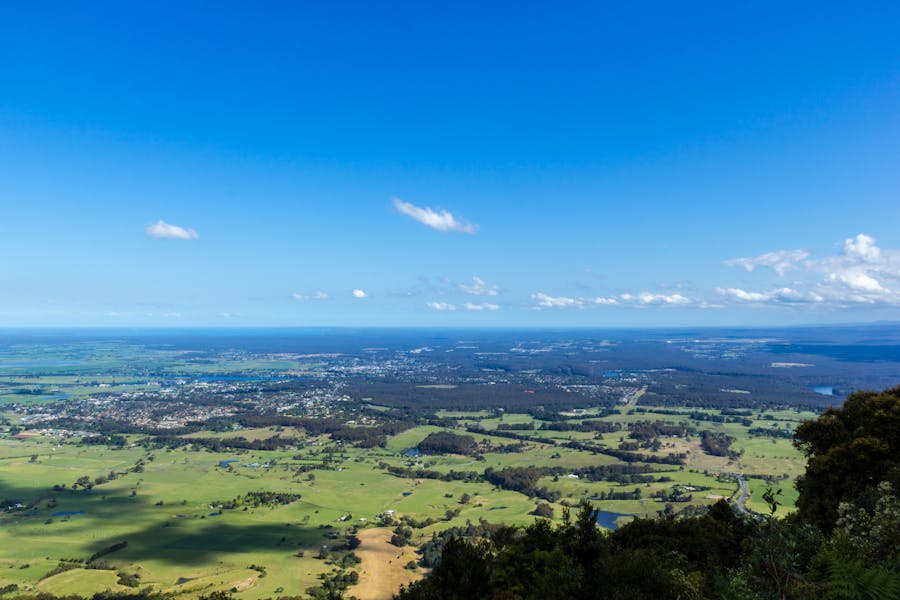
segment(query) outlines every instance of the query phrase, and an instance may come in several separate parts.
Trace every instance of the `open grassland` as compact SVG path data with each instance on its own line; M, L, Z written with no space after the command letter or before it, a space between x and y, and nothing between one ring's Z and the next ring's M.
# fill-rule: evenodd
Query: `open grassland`
M751 510L767 512L761 493L770 485L782 490L780 515L790 512L797 497L792 483L805 464L789 439L748 435L752 427L792 428L813 414L754 412L748 424L690 419L690 408L675 414L625 406L603 417L596 411L573 412L566 422L603 421L619 429L605 432L540 429L547 423L527 414L445 413L461 420L456 428L421 425L388 438L385 447L359 448L291 428L262 427L225 433L199 432L184 436L186 443L201 438L220 440L240 434L248 439L297 438L294 446L274 450L213 452L193 444L170 449L139 443L143 436L129 435L122 449L39 435L19 439L0 435L0 499L19 502L29 508L0 514L0 584L17 583L22 591L87 594L105 589L122 590L121 575L188 599L217 590L236 590L237 597L250 599L302 593L332 572L346 551L337 550L348 535L358 531L361 584L350 591L361 597L388 598L388 590L421 574L402 567L414 557L409 546L403 549L387 544L390 530L382 519L410 518L423 524L413 528L411 543L417 545L446 528L484 520L492 523L529 524L540 498L493 485L482 478L485 469L537 468L542 471L536 485L557 498L549 504L557 520L568 506L587 499L603 511L629 516L649 516L735 497L737 486L725 473L771 476L775 479L749 478ZM633 463L648 468L652 482L592 481L574 471L624 464L617 456L565 445L573 441L615 451L632 442L629 426L642 421L684 424L694 429L687 436L660 436L657 446L637 450L652 458L684 453L684 464ZM405 454L438 430L473 436L480 450L474 454ZM732 437L732 456L712 456L701 447L701 430L720 432ZM255 505L245 500L249 493L263 490L300 496L287 504ZM82 569L88 557L121 542L128 545L103 557L104 569ZM431 471L448 479L391 474L389 468ZM71 569L51 575L63 560L82 560ZM451 472L473 472L473 481L448 478ZM81 477L93 485L72 487ZM466 426L477 426L483 433L467 433ZM719 411L694 411L719 418ZM681 496L679 501L666 501L659 496ZM510 437L511 433L529 437L523 441ZM373 580L390 582L380 589Z
M798 493L793 480L783 480L771 483L757 479L749 479L748 484L750 492L750 497L747 504L748 508L756 512L764 514L769 514L770 508L762 498L763 494L767 488L772 488L776 493L780 490L781 494L776 496L780 505L776 510L776 516L784 514L786 509L789 510L796 505Z
M117 575L113 571L99 570L73 569L49 577L38 583L37 587L39 591L61 596L71 594L86 596L93 595L97 590L128 591L128 587L117 584Z

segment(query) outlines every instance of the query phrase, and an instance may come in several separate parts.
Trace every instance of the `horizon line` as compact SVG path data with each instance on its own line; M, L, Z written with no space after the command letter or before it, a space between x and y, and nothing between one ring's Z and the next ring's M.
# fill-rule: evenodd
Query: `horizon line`
M120 331L125 330L153 330L157 331L180 330L294 330L302 329L317 330L339 329L404 330L542 330L568 331L591 330L653 330L676 329L783 329L884 326L900 326L900 320L879 320L873 321L822 323L776 324L769 325L733 324L707 325L524 325L233 325L54 325L0 326L0 332L13 332L59 330L65 331L88 330Z

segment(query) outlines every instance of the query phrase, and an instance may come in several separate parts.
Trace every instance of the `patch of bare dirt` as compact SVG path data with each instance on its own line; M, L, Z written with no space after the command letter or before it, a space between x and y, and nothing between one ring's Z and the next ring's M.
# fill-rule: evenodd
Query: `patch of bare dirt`
M389 600L399 589L401 585L410 583L423 577L424 573L421 569L413 570L406 569L405 565L410 561L416 561L418 557L412 547L399 548L389 543L393 531L388 528L371 528L362 530L357 534L361 541L360 546L354 551L362 561L358 568L360 578L358 584L347 589L347 596L355 596L361 600Z

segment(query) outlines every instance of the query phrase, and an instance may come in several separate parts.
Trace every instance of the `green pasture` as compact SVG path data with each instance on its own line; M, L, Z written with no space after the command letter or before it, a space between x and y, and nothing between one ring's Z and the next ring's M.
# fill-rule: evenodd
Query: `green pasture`
M294 452L244 452L216 453L183 449L147 451L140 447L115 450L100 446L81 446L40 437L26 440L0 439L0 495L35 504L33 512L3 514L0 538L4 561L13 566L3 576L26 590L54 592L64 589L83 594L100 589L117 589L115 572L78 569L42 579L63 558L84 558L118 541L129 541L128 547L103 559L116 568L141 575L141 584L193 594L248 585L239 597L255 598L277 595L276 589L298 592L318 582L317 575L332 568L314 557L321 545L331 543L328 533L375 523L387 510L421 519L430 517L440 521L421 534L484 517L494 522L529 523L535 502L516 492L494 491L489 484L400 479L383 473L375 464L386 457L400 463L394 452L346 449L338 470L316 470L312 477L292 471ZM216 504L255 490L275 490L302 494L302 500L285 506L218 511ZM53 484L71 484L84 474L92 478L132 467L141 458L144 462L144 472L127 474L88 490L53 492ZM266 564L268 577L259 578L245 568L251 564ZM462 512L448 523L445 513L457 507ZM458 501L465 492L473 498L466 506ZM244 466L275 461L274 468ZM238 459L227 468L218 466L220 460ZM53 513L75 513L53 518Z
M71 594L86 596L90 596L98 590L110 589L112 591L126 591L130 589L117 583L116 571L98 570L75 569L54 575L38 583L37 588L42 592L63 596Z
M432 426L420 426L408 430L390 438L386 446L387 449L396 452L402 452L414 448L426 437L431 433L444 430L443 428Z
M715 478L717 471L783 476L780 515L789 513L797 500L792 481L804 468L804 459L788 440L749 436L743 424L692 421L681 415L629 414L626 410L602 419L622 423L658 419L726 433L736 438L732 448L741 453L737 459L709 456L701 450L698 437L660 439L659 455L684 451L689 458L683 467L651 463L655 477L668 477L670 481L628 485L569 477L566 470L618 463L616 458L560 446L571 439L617 447L629 440L627 430L602 434L540 430L516 432L545 439L547 443L524 441L521 452L488 451L480 457L453 455L407 457L401 454L441 427L419 426L389 438L385 448L362 449L333 442L326 436L304 439L296 450L212 452L192 447L148 450L139 446L120 448L79 444L77 439L38 437L20 440L0 434L0 498L13 499L34 507L28 511L0 513L0 584L17 583L24 592L89 593L103 589L120 589L115 571L76 569L45 578L61 559L84 558L121 540L129 546L102 559L121 572L140 575L141 584L194 597L217 590L238 589L237 597L251 599L298 593L319 582L318 575L334 568L316 557L322 545L331 545L351 527L375 526L384 513L437 522L414 532L414 541L424 541L434 532L481 518L493 523L528 524L535 518L529 514L541 500L484 483L398 478L384 471L381 463L447 472L535 466L562 468L561 476L541 478L539 485L560 493L560 502L553 505L556 518L563 516L563 502L574 505L586 498L602 510L637 516L655 516L666 504L652 495L679 486L694 486L691 503L673 503L676 512L689 505L710 505L719 497L736 497L737 485ZM276 491L300 494L302 499L287 505L221 510L217 505L254 491ZM202 431L185 437L201 437L265 439L274 435L301 437L303 433L289 428L259 428L218 433ZM753 426L794 426L808 416L784 410L767 420L754 413ZM492 432L501 423L532 423L530 415L510 413L477 421L478 425ZM765 513L764 480L751 478L749 508ZM71 490L78 477L105 477L112 471L121 475L90 490ZM516 440L486 433L473 436L497 449L518 444ZM641 500L598 500L600 493L632 492L637 486L641 491ZM267 576L247 568L250 564L266 565ZM445 413L461 419L489 413ZM459 502L464 493L471 497L466 505ZM53 492L53 485L65 485L67 489ZM143 472L131 472L143 460ZM591 410L577 415L591 417ZM142 436L128 436L131 443Z
M770 484L763 480L755 479L747 479L750 496L747 503L747 507L752 510L764 514L769 514L770 510L769 506L763 499L763 494L767 488L771 488L776 492L780 490L781 494L776 496L777 500L782 504L776 509L776 516L784 516L795 510L798 493L796 489L794 480L781 480L773 482Z

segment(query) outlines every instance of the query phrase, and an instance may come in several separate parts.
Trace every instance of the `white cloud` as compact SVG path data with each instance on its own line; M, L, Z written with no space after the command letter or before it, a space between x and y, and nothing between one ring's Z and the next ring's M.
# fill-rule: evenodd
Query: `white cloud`
M500 307L498 304L490 303L476 303L466 302L463 307L468 310L481 311L487 310L490 311L496 311L500 309Z
M193 239L198 239L199 235L194 229L188 229L159 220L155 223L150 225L145 228L145 232L148 237L162 239L180 239L184 240Z
M810 253L805 250L781 250L779 251L766 253L755 257L744 257L723 261L726 266L742 266L749 272L753 271L759 266L772 268L779 276L784 276L787 271L791 269L798 268L799 263L809 257Z
M692 300L680 294L656 294L644 292L639 294L635 297L629 294L624 294L620 297L623 299L631 300L640 305L646 306L655 305L684 305L691 304Z
M781 287L765 292L746 291L740 288L716 288L717 293L729 299L744 303L769 304L796 304L819 303L824 302L825 298L820 294L809 291L802 291L787 287Z
M352 296L355 298L359 299L363 299L368 297L368 294L364 291L360 289L357 288L352 290Z
M311 294L307 294L293 293L292 296L295 300L305 301L308 300L326 300L330 299L330 295L322 291L318 290Z
M106 316L114 318L120 317L122 316L121 313L114 311L106 313Z
M881 250L876 245L876 240L872 237L862 233L852 238L846 239L844 243L844 255L869 261L877 261L881 255Z
M701 300L697 305L698 308L703 309L721 309L726 307L726 305L721 303L714 302L710 302L706 300Z
M540 292L531 294L531 298L536 301L539 307L550 308L558 308L583 307L584 303L584 299L559 296L551 296Z
M434 301L426 303L426 306L434 310L441 311L454 311L458 308L453 304L442 302L438 302Z
M478 225L466 222L459 219L448 211L440 209L436 211L428 207L419 207L394 197L392 201L396 210L402 214L406 215L423 224L439 231L455 231L463 233L474 234L478 229Z
M881 293L886 290L876 279L862 271L853 270L849 270L844 272L830 273L826 279L830 282L839 282L854 290L865 292Z
M447 276L436 277L420 276L418 279L425 288L424 292L433 296L457 296L461 293L473 296L490 297L497 297L503 292L499 286L489 283L480 277L474 276L469 281L457 282Z
M497 296L500 294L500 290L498 286L488 284L483 280L477 276L472 278L472 283L470 284L461 283L458 287L464 292L471 295L484 296Z
M841 254L817 260L808 261L808 269L824 273L825 277L819 288L831 295L838 297L844 294L843 300L850 302L900 304L900 250L883 250L877 246L875 238L862 233L844 241Z
M617 297L597 297L589 299L577 297L556 297L541 293L532 294L531 298L537 301L538 307L552 308L582 308L589 305L604 306L636 307L659 306L681 306L694 304L694 300L677 293L671 294L658 294L647 292L636 293L638 294L626 293L621 294Z
M223 312L219 313L220 317L228 319L233 318L239 317L240 315L239 313Z
M801 281L792 282L791 287L779 287L769 291L749 292L739 288L721 288L717 290L721 295L738 302L785 304L816 303L835 308L842 308L854 305L877 305L900 306L900 251L879 248L876 239L866 234L861 233L844 240L839 254L821 258L809 258L809 254L804 251L781 251L769 253L755 259L736 259L725 263L743 266L751 272L756 265L772 266L781 276L788 268L800 269L806 274ZM816 281L813 277L818 272L821 277ZM770 257L782 257L781 261Z
M760 292L749 292L739 288L717 288L716 290L720 295L732 298L742 302L768 302L771 298L770 293Z
M556 296L541 292L532 293L533 309L605 307L633 308L656 307L693 307L703 309L719 309L734 305L808 307L831 310L868 306L877 307L900 307L900 251L880 247L874 237L861 233L841 241L838 252L831 256L813 257L807 250L779 250L755 256L728 260L725 264L741 267L763 279L762 285L719 286L712 295L666 290L658 293L650 291L592 296ZM793 275L790 281L778 279L790 271ZM768 269L775 273L761 273L757 267Z

